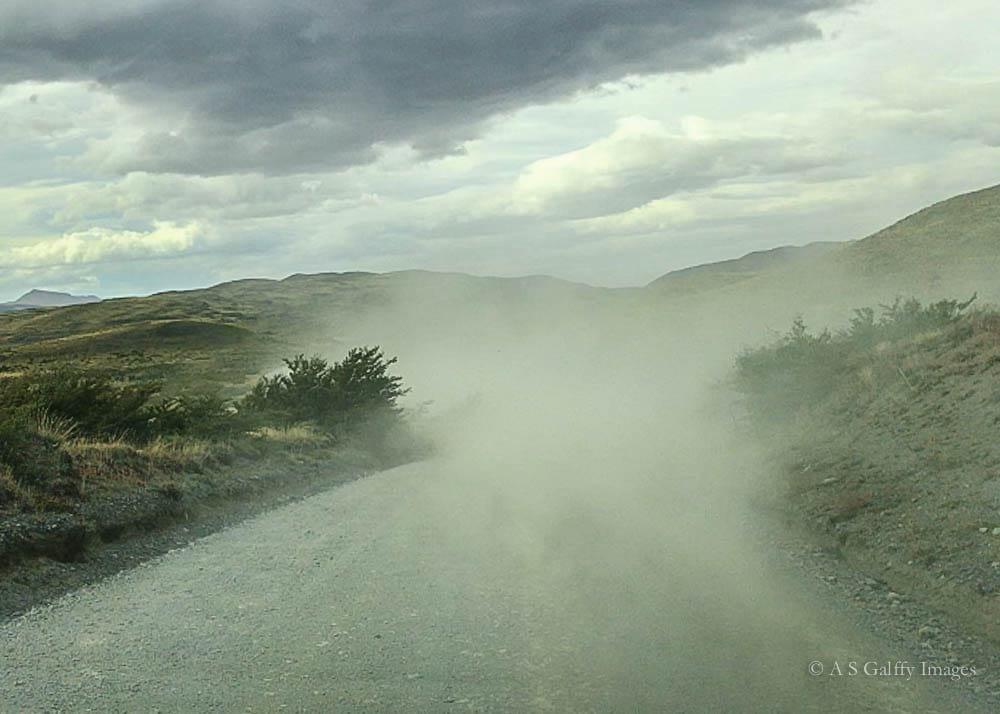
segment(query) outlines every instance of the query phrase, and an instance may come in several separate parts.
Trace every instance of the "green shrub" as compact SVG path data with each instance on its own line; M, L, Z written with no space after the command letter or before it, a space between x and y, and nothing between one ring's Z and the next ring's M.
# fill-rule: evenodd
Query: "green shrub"
M331 368L327 362L318 356L307 358L300 354L290 359L283 360L288 372L282 374L262 377L243 401L243 407L250 411L269 415L287 422L304 421L328 421L339 407L339 402Z
M345 359L335 365L331 370L333 380L337 388L340 409L347 412L365 411L371 413L398 413L397 399L410 391L402 386L402 378L389 374L389 368L398 361L396 357L387 360L378 346L351 349Z
M146 435L149 417L146 406L151 397L157 393L159 385L152 383L122 383L114 381L107 376L65 368L12 379L0 380L0 401L8 412L20 414L45 414L72 421L83 435L105 435L129 433L136 435Z
M916 299L896 299L891 305L881 305L881 314L877 316L874 307L856 308L846 328L834 334L827 330L815 335L810 333L801 318L796 318L788 332L769 345L741 353L736 360L736 385L749 399L750 406L759 414L772 415L793 412L822 400L836 388L845 374L853 369L858 361L868 358L877 345L913 337L919 334L953 325L976 298L975 294L968 301L944 300L924 306Z
M890 305L881 305L882 311L881 319L874 326L875 335L879 341L889 341L901 339L930 330L939 329L955 322L976 299L978 295L974 294L971 298L963 302L955 300L943 300L924 306L915 298L904 299L898 298Z
M30 433L25 423L21 420L9 415L5 416L0 415L0 463L9 467L12 471L16 468L21 466L30 448Z
M231 430L235 424L229 404L217 395L183 395L167 399L149 408L147 412L149 431L158 435L193 435L206 437L219 436Z
M270 416L288 423L305 421L314 422L330 428L347 428L378 419L393 419L398 417L397 399L409 391L402 387L402 379L388 372L397 358L387 359L378 346L351 349L344 360L331 366L327 361L319 357L306 358L303 354L284 361L288 372L261 378L241 403L245 410Z
M28 422L19 417L0 417L0 465L7 468L19 486L59 497L78 496L77 476L72 459L56 440L39 434Z
M744 351L736 360L738 386L763 410L794 410L819 400L832 389L845 367L845 348L828 330L816 335L810 333L801 318L796 318L790 330L773 344L754 350Z

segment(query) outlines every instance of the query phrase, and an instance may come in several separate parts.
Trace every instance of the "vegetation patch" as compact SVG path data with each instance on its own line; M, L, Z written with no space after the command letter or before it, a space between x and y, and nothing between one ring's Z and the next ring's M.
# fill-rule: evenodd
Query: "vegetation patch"
M396 359L387 358L378 347L353 348L341 362L329 363L324 358L299 356L285 360L286 371L261 378L247 395L228 400L210 392L168 394L160 381L116 377L108 370L81 369L59 364L22 371L6 370L0 380L0 513L76 512L84 502L111 498L125 492L156 487L164 492L183 493L186 481L242 458L261 459L275 453L338 450L361 452L382 463L398 463L414 456L417 445L395 400L408 391L390 370ZM192 323L173 322L169 330L190 330Z

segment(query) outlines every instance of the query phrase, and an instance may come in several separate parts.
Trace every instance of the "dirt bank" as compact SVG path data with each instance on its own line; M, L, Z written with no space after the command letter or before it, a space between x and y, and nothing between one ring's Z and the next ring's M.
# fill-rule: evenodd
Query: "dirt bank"
M1000 417L1000 316L993 312L969 316L953 325L854 355L852 363L825 397L810 407L763 429L774 469L783 475L783 491L776 500L789 520L816 536L826 549L858 570L897 593L938 611L1000 647L1000 443L995 436Z

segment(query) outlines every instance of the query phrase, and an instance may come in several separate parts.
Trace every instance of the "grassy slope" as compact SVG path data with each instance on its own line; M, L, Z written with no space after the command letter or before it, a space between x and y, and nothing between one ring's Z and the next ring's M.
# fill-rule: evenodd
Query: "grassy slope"
M341 333L365 314L376 314L400 294L438 294L443 302L459 288L466 298L509 315L532 312L532 299L554 295L603 295L604 291L548 278L499 279L409 271L389 274L358 273L295 275L283 280L240 280L205 289L112 300L54 310L0 315L0 372L18 372L67 361L80 366L111 369L118 375L161 378L170 392L220 388L229 396L242 393L260 372L280 364L280 358L321 343L328 349Z
M327 276L322 287L294 278L283 281L245 280L196 291L163 293L147 297L116 299L96 304L0 316L0 362L7 371L21 371L67 361L79 366L113 370L116 374L163 379L169 392L217 388L234 393L243 390L251 377L296 346L289 338L292 330L308 330L315 304L325 300L324 308L334 311L355 309L364 298L358 295L368 275Z

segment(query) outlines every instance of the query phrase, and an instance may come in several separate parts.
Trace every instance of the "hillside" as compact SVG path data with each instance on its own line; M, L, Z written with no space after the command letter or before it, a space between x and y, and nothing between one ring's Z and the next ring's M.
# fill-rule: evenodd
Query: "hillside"
M794 310L825 322L843 314L846 308L891 301L896 295L914 295L929 300L977 292L983 301L1000 302L1000 285L994 277L1000 272L1000 185L938 202L866 238L842 243L817 243L798 248L786 247L672 273L653 281L646 289L659 299L680 300L689 305L694 301L711 301L747 312L762 310L783 320L788 314L787 305L794 304Z
M840 244L833 242L817 242L801 246L785 246L750 253L740 258L689 267L668 273L648 284L648 289L666 294L687 294L714 289L757 277L779 269L800 267L829 254Z
M67 361L81 367L112 371L118 375L164 381L171 391L197 391L211 385L231 397L243 392L259 373L280 364L281 358L299 351L331 353L343 350L347 342L372 340L372 326L387 325L400 310L418 311L425 335L455 328L445 316L455 300L476 305L491 316L491 321L474 320L466 327L474 332L533 318L539 303L553 305L578 299L601 301L612 292L543 277L502 279L417 271L382 274L354 272L291 276L282 280L249 279L230 282L204 289L110 300L43 311L19 312L0 315L0 372L18 372ZM392 336L393 329L375 329L381 335ZM360 323L367 323L363 334L357 334Z
M1000 185L944 200L928 207L865 239L847 244L837 258L842 264L868 278L891 279L899 275L926 281L930 286L946 284L963 279L980 279L995 274L1000 262Z

